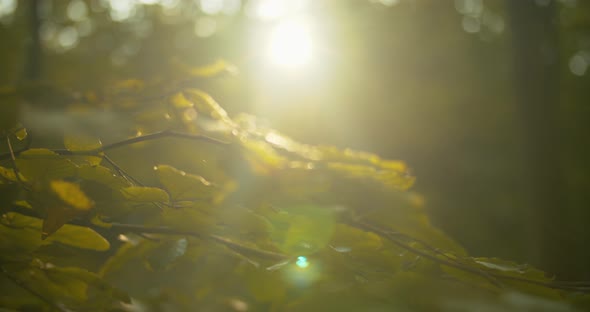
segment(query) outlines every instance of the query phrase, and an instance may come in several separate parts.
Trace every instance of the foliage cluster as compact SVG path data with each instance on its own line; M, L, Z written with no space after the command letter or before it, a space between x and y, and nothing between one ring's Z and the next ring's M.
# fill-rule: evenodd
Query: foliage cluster
M241 311L364 310L375 311L453 311L490 310L571 311L590 306L589 284L554 281L536 268L499 259L470 257L460 245L430 224L419 195L408 191L414 180L403 162L386 160L369 153L299 143L274 130L263 126L251 115L230 116L208 94L187 84L125 80L103 89L77 93L46 86L1 89L7 117L2 122L6 147L0 170L1 214L0 223L0 306L12 311L181 311ZM57 135L48 130L47 146L35 146L31 137L44 134L38 123L58 113ZM34 103L56 96L68 103L63 111L43 111L41 120L33 117L39 112ZM192 78L214 75L227 68L222 62L213 66L188 71ZM142 164L153 157L158 164L144 167L143 173L129 173L121 163L136 162ZM171 150L175 158L189 159L190 168L174 166L175 159L159 159L159 149ZM70 120L96 120L106 119L100 128L70 126ZM15 123L21 110L23 124ZM118 152L121 160L110 157Z

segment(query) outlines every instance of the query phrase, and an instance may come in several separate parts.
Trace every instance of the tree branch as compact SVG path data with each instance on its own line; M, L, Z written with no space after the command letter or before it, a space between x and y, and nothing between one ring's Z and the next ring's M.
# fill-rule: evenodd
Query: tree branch
M51 151L61 155L96 155L102 152L130 145L137 143L160 139L168 137L179 138L195 141L201 141L219 145L230 145L232 142L223 141L215 138L200 134L192 134L174 131L166 130L164 131L158 132L132 138L116 142L111 144L103 145L102 147L91 150L81 151L72 151L65 149L52 149ZM29 146L23 148L14 150L12 154L17 155L28 150ZM12 155L11 153L0 154L0 160L10 159Z
M479 269L475 268L456 262L445 259L439 258L421 250L415 248L397 238L388 231L359 220L349 220L349 224L354 227L377 234L380 236L385 238L401 248L442 265L450 267L480 276L498 286L497 282L494 282L495 279L509 280L518 282L522 282L541 286L554 289L583 292L587 293L590 292L590 282L565 282L559 281L547 282L513 276L510 276L494 272L485 272Z
M133 224L115 223L109 223L109 227L98 226L90 222L83 220L75 219L68 222L67 224L87 227L99 232L107 230L113 230L119 232L126 232L142 234L157 234L168 235L189 236L212 241L225 246L237 252L245 252L267 259L275 261L276 260L283 261L292 258L287 255L275 252L260 249L242 244L231 239L221 236L213 234L205 234L192 231L179 230L173 228L158 226L146 226ZM9 212L17 213L35 218L42 219L42 217L32 210L18 206L12 206L4 211L4 213Z

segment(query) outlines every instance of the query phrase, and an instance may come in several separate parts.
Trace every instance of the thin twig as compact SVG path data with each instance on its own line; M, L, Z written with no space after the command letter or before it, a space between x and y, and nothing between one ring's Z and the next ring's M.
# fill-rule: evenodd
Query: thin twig
M381 236L386 238L396 245L402 248L422 257L444 265L475 274L480 276L484 278L494 285L500 288L503 288L502 284L501 284L495 279L486 274L483 274L479 269L468 267L454 261L446 260L432 255L421 250L415 248L398 239L389 233L385 230L376 227L368 223L357 220L351 220L351 225L355 227L359 228L363 230L373 232Z
M158 132L128 139L105 145L101 147L92 150L72 151L65 149L51 149L51 151L61 155L96 155L102 152L137 143L160 139L168 137L179 138L196 141L202 141L219 145L230 145L232 142L223 141L215 138L200 134L192 134L174 131L165 130L165 131ZM13 155L18 155L23 152L27 151L30 148L28 147L13 151ZM11 158L11 153L7 153L3 154L0 154L0 160L9 159Z
M396 231L389 231L389 235L392 235L402 237L408 240L410 240L419 244L423 247L437 255L447 259L449 261L454 263L458 265L464 265L457 259L452 257L438 249L431 246L424 241ZM487 272L479 268L475 268L489 281L496 286L500 288L504 288L503 284Z
M112 223L110 228L116 230L127 232L139 233L156 234L190 236L213 241L226 246L232 249L242 252L246 252L270 259L275 260L285 260L289 258L289 256L244 245L228 238L212 234L206 234L190 231L179 230L167 227L148 227L140 225L116 223Z
M109 163L117 172L118 174L131 184L133 185L134 184L140 186L144 186L144 184L126 172L119 166L109 157L105 154L104 153L103 158L103 159ZM165 209L164 208L160 203L156 202L152 202L152 204L161 210Z
M109 157L106 154L101 157L115 169L119 175L132 185L135 184L135 185L144 186L140 182L130 175L129 175L119 166Z
M9 149L10 157L11 162L13 171L14 172L17 183L22 186L26 189L28 189L28 187L23 182L20 177L20 173L16 164L16 159L15 157L13 148L10 140L10 136L8 135L6 136L7 144Z
M436 257L430 254L415 248L401 241L386 231L368 223L357 220L350 220L348 224L363 230L372 232L386 238L393 243L398 246L413 253L445 266L451 267L480 276L489 280L495 284L488 276L492 276L498 279L509 280L537 285L549 288L572 291L586 292L590 292L590 288L583 286L582 287L564 284L563 282L547 282L513 276L510 276L493 272L485 272L488 274L482 274L481 270L457 263Z
M73 152L69 151L61 151L61 153L65 155L70 154L88 154L92 155L100 152L104 152L113 149L141 142L149 141L163 138L167 137L180 138L191 140L200 141L217 144L224 145L229 145L231 142L222 141L205 135L199 134L192 134L180 132L167 130L159 132L153 133L124 140L103 146L94 150L84 151L77 151Z

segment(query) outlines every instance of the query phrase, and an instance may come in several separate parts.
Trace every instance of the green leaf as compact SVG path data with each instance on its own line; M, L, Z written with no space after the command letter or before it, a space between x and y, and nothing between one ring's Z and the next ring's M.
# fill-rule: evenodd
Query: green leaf
M266 218L251 211L240 207L235 207L235 209L226 209L219 217L220 222L226 227L225 232L228 233L234 233L241 236L246 235L250 238L263 238L268 236L272 230L272 225Z
M4 259L19 258L28 255L42 245L42 241L40 237L41 227L42 220L15 213L7 213L0 216L0 259Z
M291 255L308 255L327 247L333 233L335 222L333 212L327 207L310 204L302 204L285 207L278 215L269 216L269 220L274 226L275 231L272 232L273 239L282 251Z
M93 136L81 134L69 134L64 137L64 145L68 150L73 151L90 151L99 149L103 146L99 138Z
M167 191L173 201L208 199L212 198L215 190L211 183L202 177L197 175L193 175L179 170L167 165L157 165L155 169L162 184Z
M286 295L286 289L284 281L280 271L276 270L275 271L261 270L249 266L244 273L244 278L249 291L255 299L261 302L269 302L281 300Z
M72 267L57 267L51 264L44 263L35 258L28 266L17 269L13 267L10 274L13 280L18 280L19 285L24 285L25 290L29 292L29 300L40 297L44 298L44 302L39 302L41 307L35 307L34 311L44 311L42 307L47 305L46 301L51 302L53 306L61 306L63 310L74 311L92 311L109 310L116 302L129 302L129 298L103 281L95 274L83 269Z
M16 163L20 172L27 180L32 181L59 179L75 176L77 168L76 165L69 160L47 149L35 148L22 152L16 160Z
M57 231L69 221L78 216L81 212L80 210L76 210L62 205L51 205L46 207L46 215L42 225L42 239L45 239Z
M66 134L64 137L64 145L68 151L94 151L99 149L102 147L102 143L98 137L80 133L74 134ZM100 156L75 155L70 157L74 162L83 164L86 163L92 165L98 165L102 160L102 153L96 153Z
M100 251L104 251L110 249L110 243L103 237L92 229L85 227L66 224L58 231L45 240L45 244L56 242L71 246L80 248Z
M98 165L80 165L77 169L77 176L83 179L93 181L107 186L110 188L117 190L124 187L130 186L129 182L116 174L110 169L106 167Z
M196 233L208 233L215 224L215 217L192 207L189 208L173 208L171 209L165 208L162 214L162 224L182 231L188 231Z
M182 238L175 240L170 240L160 243L160 245L154 249L146 256L146 260L148 264L150 269L158 271L164 270L168 270L174 263L177 260L185 254L187 250L188 242L187 238Z
M135 186L120 188L120 192L124 198L131 201L140 202L169 202L169 195L163 190L159 188L153 187Z
M16 213L8 213L2 216L2 221L0 224L0 245L1 255L16 253L20 250L24 253L30 252L42 245L48 245L56 242L75 247L86 249L102 251L109 249L109 244L107 240L90 228L79 226L66 224L56 233L42 242L40 236L43 220L26 216Z

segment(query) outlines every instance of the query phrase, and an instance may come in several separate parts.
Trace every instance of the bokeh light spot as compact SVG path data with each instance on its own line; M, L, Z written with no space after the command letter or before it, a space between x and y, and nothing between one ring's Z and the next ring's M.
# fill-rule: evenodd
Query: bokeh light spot
M480 31L481 25L479 19L469 16L464 16L462 20L462 26L465 32L470 33L476 33Z
M88 12L88 8L84 1L78 0L74 0L69 3L67 7L67 15L72 21L76 21L77 22L85 20L87 17Z
M211 17L205 17L198 19L195 23L195 29L194 27L195 34L199 37L207 37L211 36L216 32L217 28L217 23L215 19Z
M224 6L224 1L220 0L200 0L200 7L201 9L205 14L214 15L219 13L223 10Z
M583 76L586 72L590 63L590 53L588 53L584 51L580 51L570 58L569 63L569 68L572 73L573 74L577 76Z
M15 0L0 0L0 17L1 17L12 14L16 10L17 6L17 1Z
M79 39L77 29L72 26L70 26L63 28L59 33L58 38L58 42L61 47L65 49L69 49L77 45Z

